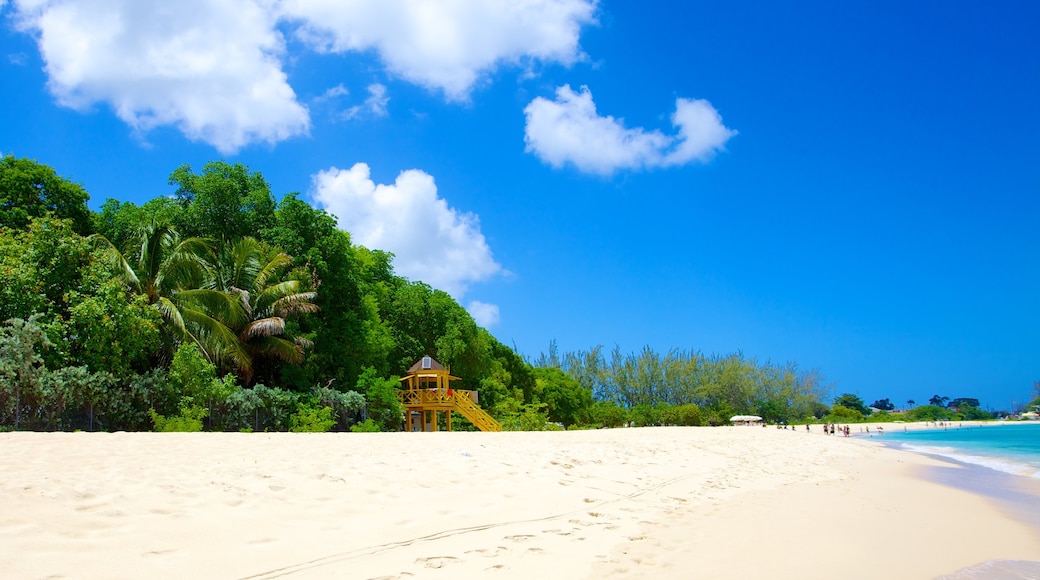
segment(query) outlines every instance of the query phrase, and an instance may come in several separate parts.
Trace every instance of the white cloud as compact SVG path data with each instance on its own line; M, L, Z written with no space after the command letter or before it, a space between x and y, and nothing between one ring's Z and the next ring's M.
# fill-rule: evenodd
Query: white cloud
M590 90L583 86L577 94L567 84L556 89L556 99L552 101L538 96L525 108L526 122L525 134L526 150L557 169L571 162L579 171L608 175L620 169L642 169L677 165L710 159L736 132L725 127L717 111L705 100L677 99L672 121L679 131L677 136L668 136L659 131L625 127L623 119L598 115Z
M366 113L376 117L383 117L388 115L387 106L390 99L386 95L386 87L380 83L375 83L368 86L369 95L362 105L356 105L349 108L342 114L343 118L348 119L354 119Z
M450 100L465 100L475 84L502 64L528 64L533 61L556 62L569 65L583 58L578 42L582 25L595 23L596 0L381 0L286 0L280 4L285 18L299 22L298 36L317 50L337 53L375 51L393 74L431 89L442 90Z
M451 100L465 100L472 89L504 64L529 68L536 63L572 63L584 58L578 42L582 27L594 23L597 0L325 0L185 0L178 2L127 0L14 0L11 11L19 28L35 37L45 64L49 89L59 104L79 110L106 104L141 136L155 127L174 126L189 138L209 143L225 154L256 142L275 143L310 131L310 114L297 98L282 67L287 51L279 27L291 29L311 48L327 53L374 52L392 75L444 93ZM344 115L387 115L386 86L372 83L365 103L349 108ZM327 100L345 93L324 95Z
M269 0L184 0L177 2L142 2L138 0L97 0L85 3L68 0L16 0L18 27L35 35L47 69L49 89L61 105L82 110L100 102L110 105L118 117L141 133L162 125L174 125L191 139L208 142L224 153L233 152L252 142L277 142L309 131L309 112L298 103L278 60L284 49L282 36L275 29L276 17Z
M468 303L467 310L478 325L485 328L489 328L500 321L499 306L474 300Z
M314 99L315 102L323 102L337 99L340 97L349 95L349 90L345 88L343 84L341 83L336 86L328 89L321 95Z
M439 197L433 177L420 170L402 171L392 185L374 184L367 163L358 163L348 170L333 167L312 176L314 201L339 219L339 228L350 232L354 243L395 253L394 268L397 273L411 279L425 282L458 298L464 293L470 283L487 279L502 272L502 268L494 259L480 228L477 216L450 208L445 200Z

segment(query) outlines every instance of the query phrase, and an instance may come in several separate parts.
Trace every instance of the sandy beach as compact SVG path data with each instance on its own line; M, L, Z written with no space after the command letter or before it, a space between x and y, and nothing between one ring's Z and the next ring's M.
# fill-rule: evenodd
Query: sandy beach
M885 448L872 438L823 437L818 426L813 433L757 427L622 429L578 432L305 434L0 433L0 578L410 578L934 578L990 560L1040 560L1039 530L987 497L935 482L925 476L930 468L957 468L922 456Z

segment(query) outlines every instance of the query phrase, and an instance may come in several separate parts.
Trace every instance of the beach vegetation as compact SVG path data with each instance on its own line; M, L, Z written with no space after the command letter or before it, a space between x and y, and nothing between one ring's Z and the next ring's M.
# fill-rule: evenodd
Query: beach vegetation
M168 177L172 190L140 205L107 199L96 213L87 208L87 192L38 162L5 156L0 162L0 267L6 283L0 287L0 320L17 319L23 327L4 326L10 353L0 363L0 425L21 429L142 430L156 427L153 415L175 422L195 417L210 431L284 431L303 424L324 424L327 407L333 431L348 431L359 422L391 431L402 427L397 378L418 358L432 355L461 379L453 387L477 391L481 405L509 428L539 430L547 426L724 425L734 414L758 414L775 423L828 415L831 387L819 370L755 359L740 352L723 355L676 349L662 354L648 347L632 353L595 346L585 351L561 352L556 343L531 362L481 328L452 296L421 281L395 275L392 254L356 245L331 215L288 192L277 199L261 173L238 163L210 162L198 171L184 164Z
M607 355L600 345L585 351L560 353L555 342L550 342L549 350L535 359L536 370L542 368L560 369L593 395L584 415L590 423L607 425L595 417L610 405L622 411L625 416L618 424L651 425L672 424L674 417L666 421L660 414L671 406L696 405L699 424L726 425L735 414L758 414L773 422L789 422L814 415L828 409L822 402L830 389L819 370L801 370L794 364L761 363L740 353L724 356L707 356L695 351L671 351L662 355L647 347L636 353L623 353L617 346Z
M939 407L945 407L947 402L950 398L946 396L934 395L929 399L929 405Z
M895 410L895 405L887 398L882 398L884 399L879 399L870 405L870 407L877 409L881 411L891 411Z
M350 431L355 433L366 432L380 432L385 430L382 425L370 418L360 422L356 423L349 428Z
M550 422L544 410L546 406L543 402L526 404L511 405L512 410L503 410L499 407L498 419L505 431L544 431Z
M943 406L930 404L928 405L922 405L909 410L905 414L908 421L944 421L953 420L955 415L954 411Z
M290 432L314 432L321 433L328 432L338 422L333 417L333 408L329 406L320 406L313 404L301 404L295 413L290 416Z
M355 386L356 392L364 395L365 414L367 415L366 422L370 422L378 426L382 430L398 430L404 419L404 408L396 393L399 383L397 377L381 378L374 367L365 367Z
M620 406L612 402L604 401L595 401L589 408L587 412L588 423L593 426L599 427L616 428L625 425L628 421L629 414L627 410Z
M157 432L199 432L203 430L203 423L202 419L208 415L208 410L198 405L188 405L181 408L179 414L167 417L158 413L153 409L149 409L149 414L154 424L154 430Z
M866 415L858 409L848 407L837 403L832 406L831 413L824 418L825 422L830 423L860 423L866 421Z
M851 393L843 393L834 399L833 404L835 406L839 406L854 410L865 416L870 415L871 411L860 397ZM834 412L832 408L832 415Z

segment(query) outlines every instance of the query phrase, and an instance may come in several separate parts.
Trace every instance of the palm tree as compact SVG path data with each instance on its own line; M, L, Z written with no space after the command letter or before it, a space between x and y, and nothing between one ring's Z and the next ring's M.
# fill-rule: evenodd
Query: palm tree
M196 342L211 362L242 359L245 355L235 335L224 322L241 317L235 296L205 286L211 277L209 263L213 255L212 242L199 238L182 239L172 226L157 224L153 221L142 225L138 230L138 244L131 252L132 263L102 235L90 236L101 248L103 255L118 278L134 293L145 296L149 304L156 308L164 322L168 354L172 353L178 344L185 342Z
M302 292L299 280L280 280L285 268L292 264L292 258L279 250L248 237L222 248L209 283L212 289L235 297L236 312L222 322L236 335L242 352L245 356L231 360L247 385L253 378L256 364L261 359L272 359L294 364L302 363L304 348L311 344L303 338L286 337L286 320L294 316L317 311L318 307L314 302L317 292Z

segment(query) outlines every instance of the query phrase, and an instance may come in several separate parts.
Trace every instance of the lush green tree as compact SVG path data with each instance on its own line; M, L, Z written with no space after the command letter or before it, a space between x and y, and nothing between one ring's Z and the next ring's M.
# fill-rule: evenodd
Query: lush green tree
M616 404L606 401L597 401L590 407L589 414L589 420L591 424L606 427L615 428L624 425L628 420L628 411L624 408Z
M994 418L992 414L973 405L965 403L961 403L957 408L957 413L961 416L962 420L986 420Z
M275 226L275 215L276 204L266 181L259 172L250 171L246 166L219 161L207 163L200 174L196 174L189 165L183 165L174 171L169 178L170 184L177 187L175 195L185 210L176 224L186 235L216 239L236 240L243 237L257 235Z
M42 358L37 351L37 346L44 347L51 345L46 335L37 323L38 314L25 319L8 319L0 329L0 424L11 425L16 430L23 428L30 418L25 416L41 406L38 402L41 375L46 372Z
M356 390L365 396L367 416L379 426L380 430L391 431L400 430L404 417L404 408L397 394L399 382L395 377L386 379L379 377L376 369L369 367L363 371L356 384Z
M237 335L243 355L228 362L233 362L246 385L252 382L258 364L265 360L274 360L294 364L302 363L305 346L311 343L302 337L295 338L286 334L286 320L303 314L316 312L318 308L314 303L317 292L302 292L300 280L282 278L283 274L292 261L291 257L250 237L244 237L231 244L223 244L207 286L233 296L238 309L232 311L235 316L221 321ZM261 378L267 379L274 378L269 369Z
M980 407L980 403L979 399L975 398L960 397L952 400L946 406L951 409L958 410L962 406L968 406L977 408Z
M68 319L62 326L62 338L68 352L68 358L76 364L83 364L93 372L107 371L118 377L126 377L149 371L152 357L162 346L160 331L162 321L157 310L149 306L144 296L127 297L120 282L110 279L99 283L91 295L73 291L66 294L66 299L70 305Z
M48 216L71 221L73 231L81 235L91 234L90 214L87 205L89 196L82 186L58 176L52 168L32 160L6 155L0 158L0 228L24 229L29 223L30 219Z
M132 293L142 296L158 312L164 323L166 350L172 352L178 344L189 342L198 344L209 361L216 362L230 361L237 365L248 365L249 355L229 325L245 318L237 297L215 289L204 287L211 278L210 264L215 260L211 242L200 238L183 239L174 227L151 222L141 227L138 233L138 244L129 259L102 236L93 237L117 277Z
M264 232L261 239L280 248L293 257L296 268L289 277L305 282L302 291L318 291L315 302L322 314L300 320L297 335L312 337L314 345L302 367L283 367L281 381L295 390L303 390L316 383L335 379L336 384L354 385L365 367L374 367L382 376L403 371L396 358L390 355L393 342L381 300L388 300L385 283L400 281L389 272L389 262L380 260L381 254L364 253L361 259L350 242L349 234L337 229L335 219L323 211L314 208L290 194L282 199L275 214L275 226Z
M840 406L857 411L859 413L864 416L869 415L870 411L859 396L849 393L845 393L834 399L834 406ZM832 413L837 412L832 409Z
M954 419L954 412L944 406L932 405L923 405L907 411L906 416L909 421L945 421Z
M700 408L694 404L685 404L681 405L661 405L659 412L659 419L662 425L692 426L698 426L702 424Z
M4 283L0 285L0 320L11 318L26 318L37 313L44 314L47 320L68 317L67 293L80 287L85 270L94 258L90 244L72 230L71 221L51 218L31 218L24 230L0 229L0 267Z
M883 411L891 411L895 409L895 405L891 403L889 399L885 398L876 401L870 406Z
M832 407L831 413L824 419L828 422L833 423L856 423L865 421L865 414L858 409L847 407L839 403L835 403Z
M929 400L929 404L933 406L941 407L945 407L946 403L950 398L945 396L933 395Z
M558 368L535 368L534 375L536 380L535 403L545 403L545 412L550 421L562 423L566 428L579 422L583 416L587 415L589 408L592 404L592 392Z

